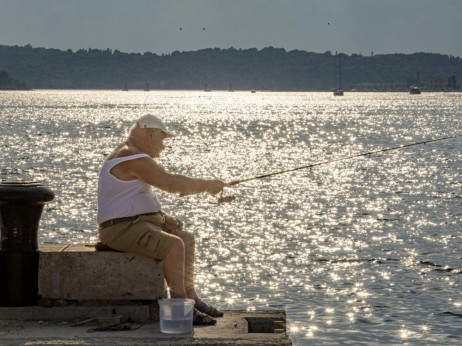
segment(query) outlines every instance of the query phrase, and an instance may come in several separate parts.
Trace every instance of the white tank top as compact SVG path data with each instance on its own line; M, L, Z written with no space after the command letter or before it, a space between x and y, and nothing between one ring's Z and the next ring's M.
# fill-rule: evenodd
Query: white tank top
M99 175L98 186L98 206L97 221L99 224L105 221L112 219L159 211L161 210L161 206L150 185L138 179L127 181L121 180L111 174L110 170L119 163L144 157L151 157L146 154L138 154L129 156L117 158L109 160L104 163Z

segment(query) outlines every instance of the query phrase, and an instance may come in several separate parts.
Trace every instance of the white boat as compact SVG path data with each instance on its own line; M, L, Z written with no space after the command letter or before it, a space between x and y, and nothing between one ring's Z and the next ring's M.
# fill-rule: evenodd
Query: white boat
M410 89L410 94L421 94L421 90L420 87L416 86L411 86Z
M420 83L420 72L417 72L416 84L410 86L409 93L412 94L421 94Z
M334 89L333 93L335 97L336 96L344 96L344 91L341 89Z

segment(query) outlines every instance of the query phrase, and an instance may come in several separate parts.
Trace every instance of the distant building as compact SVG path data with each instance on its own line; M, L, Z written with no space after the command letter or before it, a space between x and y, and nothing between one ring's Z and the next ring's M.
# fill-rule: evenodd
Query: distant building
M456 89L456 79L455 75L450 77L436 78L429 78L428 83L428 88L431 90L447 90Z

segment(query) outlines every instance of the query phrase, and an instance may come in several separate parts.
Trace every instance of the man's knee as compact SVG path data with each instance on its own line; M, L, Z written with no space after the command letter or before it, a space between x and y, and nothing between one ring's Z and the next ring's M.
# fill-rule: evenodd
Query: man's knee
M189 232L183 231L181 235L181 237L186 245L195 245L195 238L193 234Z
M185 246L184 241L180 238L175 238L175 239L171 248L169 252L169 254L173 253L177 254L181 253L184 254L185 250Z

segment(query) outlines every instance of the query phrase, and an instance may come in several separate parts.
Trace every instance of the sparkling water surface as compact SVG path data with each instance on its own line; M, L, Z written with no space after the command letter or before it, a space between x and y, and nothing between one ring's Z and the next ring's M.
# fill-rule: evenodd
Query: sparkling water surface
M235 185L225 193L237 197L232 204L217 204L217 198L203 194L185 197L158 192L163 208L183 221L186 229L194 233L197 239L196 272L198 291L205 300L224 309L286 309L289 335L296 345L372 344L462 344L462 138L446 140L328 164ZM56 193L55 199L46 205L39 230L39 242L90 243L97 239L96 210L97 175L104 159L124 137L135 119L147 112L159 115L178 136L165 142L167 147L159 161L169 172L232 181L396 146L462 133L462 93L425 93L418 95L403 93L346 93L344 97L335 97L330 93L143 91L45 91L0 92L0 141L2 148L0 178L4 180L41 180Z

